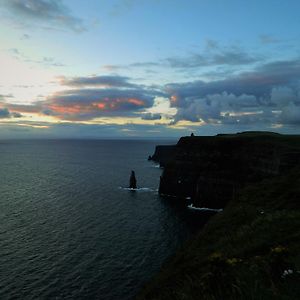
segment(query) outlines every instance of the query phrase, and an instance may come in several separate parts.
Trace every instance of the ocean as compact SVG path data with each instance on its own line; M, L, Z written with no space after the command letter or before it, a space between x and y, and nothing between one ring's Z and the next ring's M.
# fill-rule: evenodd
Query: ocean
M162 171L154 162L147 161L148 155L153 154L156 144L173 144L177 141L80 140L8 140L0 142L0 299L116 299L120 300L133 299L141 287L159 271L163 262L172 254L206 222L207 216L190 212L171 198L163 198L158 195L159 178ZM127 189L131 170L135 171L139 190L134 192Z

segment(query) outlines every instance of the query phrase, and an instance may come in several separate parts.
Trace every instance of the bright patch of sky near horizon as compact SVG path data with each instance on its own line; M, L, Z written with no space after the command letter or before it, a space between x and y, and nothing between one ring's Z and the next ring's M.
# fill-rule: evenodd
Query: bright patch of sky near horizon
M281 1L277 0L250 1L234 0L139 0L92 0L88 1L72 0L0 0L0 137L86 137L125 137L178 136L193 131L200 134L262 129L296 133L300 133L300 43L300 2L296 0ZM73 128L61 130L61 126ZM262 88L261 81L266 83Z

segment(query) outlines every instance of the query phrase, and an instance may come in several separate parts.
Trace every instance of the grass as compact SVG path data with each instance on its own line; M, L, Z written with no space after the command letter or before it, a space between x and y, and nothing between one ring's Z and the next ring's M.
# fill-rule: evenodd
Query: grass
M283 176L269 179L243 189L227 206L223 212L216 215L211 219L197 237L190 241L173 257L164 265L160 273L142 289L137 299L141 300L152 299L162 300L207 299L300 299L300 204L300 170L296 169Z

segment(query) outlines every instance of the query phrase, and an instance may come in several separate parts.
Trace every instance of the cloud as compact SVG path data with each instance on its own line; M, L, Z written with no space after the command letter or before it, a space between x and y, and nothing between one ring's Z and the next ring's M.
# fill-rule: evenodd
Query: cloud
M138 86L129 82L130 78L128 77L119 76L115 75L116 76L99 76L81 77L77 77L71 78L69 79L64 77L62 78L61 83L63 85L75 87L93 86L104 87L112 87L133 88Z
M166 138L175 137L177 138L190 132L190 130L185 129L177 129L175 128L157 124L124 124L120 125L116 124L95 124L65 123L54 123L50 124L45 122L24 122L20 123L0 123L1 128L0 133L0 138L47 138L101 138L144 138L159 137Z
M21 118L22 116L23 115L18 112L11 112L10 114L12 118Z
M57 93L47 98L43 105L47 110L47 114L55 116L58 118L66 120L89 120L97 117L106 116L132 116L132 114L152 106L155 94L150 91L134 89L128 90L123 90L110 88L108 89L87 89L69 90Z
M20 118L23 116L18 112L11 112L6 108L0 108L0 119L15 118Z
M50 66L54 67L58 67L65 66L65 65L55 60L55 58L51 57L43 57L39 59L32 59L24 53L18 49L16 48L11 48L7 50L15 59L22 61L31 63L40 64L48 67Z
M209 81L197 80L178 83L174 82L163 86L155 86L138 84L129 77L116 75L86 76L68 78L64 77L60 78L60 83L65 89L50 95L42 101L37 101L30 105L9 104L5 101L0 105L13 112L39 114L53 117L63 121L79 122L92 120L104 117L114 117L135 118L139 117L144 120L170 119L171 125L201 122L200 125L214 125L231 126L238 128L257 127L270 128L274 126L299 126L300 104L300 57L292 60L284 60L261 64L250 71L244 71L234 75L228 75L223 79ZM164 99L162 103L158 103L159 99ZM212 44L210 48L218 47Z
M273 44L278 43L281 41L275 37L271 35L263 34L264 35L260 35L259 38L259 39L261 43L266 45L269 44Z
M205 97L194 100L189 103L184 107L180 107L178 110L173 123L175 123L181 120L187 120L192 122L196 122L203 121L207 123L212 123L225 122L227 119L232 121L234 119L243 119L245 115L248 116L244 111L256 113L257 107L257 101L254 95L244 95L236 96L225 92L221 94L212 94Z
M161 66L161 63L157 62L135 62L137 63L133 63L128 66L130 67L145 68L156 67Z
M75 88L75 89L62 91L48 97L42 104L44 113L65 120L89 120L97 117L106 116L132 116L152 106L156 96L163 95L160 91L140 85L131 83L129 77L115 75L113 76L91 76L87 77L61 78L61 84Z
M69 9L65 6L61 0L1 0L0 5L8 12L10 16L16 23L29 24L39 24L49 26L56 26L69 29L76 32L81 32L86 30L81 19L76 17L72 15Z
M118 0L113 2L113 5L110 12L111 16L118 17L116 16L120 16L133 9L137 6L141 5L143 3L152 3L153 5L158 3L160 0Z
M26 34L23 34L20 39L23 40L29 40L31 38L30 35Z
M49 96L42 101L35 101L32 105L6 104L5 107L12 110L21 112L40 114L52 116L61 120L78 121L91 120L98 117L112 117L116 116L127 117L137 116L142 113L146 109L152 107L154 102L155 97L165 95L157 89L131 83L129 77L115 76L101 76L85 77L67 78L63 77L61 80L61 85L71 86L72 89L63 90Z
M27 61L36 63L45 65L45 66L62 67L66 65L64 64L56 61L55 58L51 57L43 57L42 60L38 61L39 60L33 61L35 60L27 60Z
M161 115L162 114L154 113L155 114L151 113L146 113L144 114L143 114L141 118L144 120L160 120L162 118Z
M62 120L82 121L87 120L91 120L98 117L121 116L125 117L136 116L136 113L141 112L146 108L152 107L155 95L150 92L136 90L126 91L121 91L117 89L79 89L77 90L66 90L47 97L45 101L40 101L36 102L31 105L6 104L7 108L13 109L21 113L26 113L41 114L55 117Z
M264 56L246 51L240 46L235 44L227 45L220 45L220 43L216 41L208 38L205 42L205 47L201 53L192 53L192 54L180 57L171 57L164 60L173 68L181 68L185 69L202 67L223 66L238 66L249 65L264 61Z
M131 63L127 65L111 65L113 64L107 65L103 65L102 68L107 71L112 72L120 70L128 70L134 68L143 69L151 68L170 67L168 62L166 61L168 60L160 60L156 62L137 62Z
M212 53L198 54L193 54L189 56L183 57L172 57L166 59L167 63L169 64L171 68L180 68L184 69L189 68L194 68L210 66L216 66L225 65L229 66L248 65L262 60L262 58L258 56L252 55L237 48L234 48L226 50L218 49Z
M244 72L234 76L229 77L225 79L208 82L200 81L201 80L183 83L173 83L166 85L165 89L169 93L172 106L178 108L173 123L177 123L181 120L187 120L193 122L203 121L212 124L230 124L240 123L248 124L252 123L287 124L297 124L299 119L298 115L300 108L300 58L288 61L279 61L265 64L258 67L253 72Z
M6 95L0 94L0 105L6 102L8 99L13 98L14 98L14 95L12 94L4 94Z
M194 97L201 97L212 94L221 94L224 92L231 93L235 95L249 94L258 97L264 97L269 96L273 88L285 86L299 86L300 68L300 59L294 59L296 60L272 62L258 67L253 71L249 72L244 72L234 76L230 76L222 80L207 82L199 80L185 83L173 83L165 85L166 91L174 96L173 106L174 105L185 102L187 100Z
M1 102L3 103L0 103L4 108L5 109L7 109L11 111L14 111L21 114L24 113L40 113L42 110L43 109L42 102L36 102L30 105L21 104L17 104L7 103Z
M204 67L227 67L248 66L265 60L264 56L254 53L250 53L246 51L239 46L234 45L224 46L213 40L207 40L204 49L201 51L181 56L175 56L162 58L157 61L136 62L126 65L104 65L103 68L108 71L114 71L124 69L126 70L134 68L141 69L148 69L148 71L157 68L161 68L166 69L166 68L190 72L193 69Z
M0 131L0 138L10 139L11 138L70 138L120 138L130 139L135 138L148 138L159 137L164 139L173 137L177 140L181 136L188 135L192 132L198 135L214 135L218 133L233 133L238 131L253 130L265 130L267 131L274 130L274 128L265 124L259 124L255 123L247 124L223 124L219 126L208 124L201 126L168 126L161 124L126 124L122 125L114 124L85 124L65 122L58 123L36 122L31 121L13 122L5 123L0 121L1 130ZM284 127L276 128L276 131L284 133L299 134L299 126L295 125L288 125Z
M300 105L296 105L295 103L291 102L289 104L284 107L283 106L282 113L280 116L280 122L284 124L300 125Z
M4 108L0 108L0 116L1 120L3 118L9 118L10 116L10 111L9 113L8 109Z
M106 64L108 65L103 65L102 68L106 71L110 72L114 71L118 71L118 70L126 68L124 66L118 65Z

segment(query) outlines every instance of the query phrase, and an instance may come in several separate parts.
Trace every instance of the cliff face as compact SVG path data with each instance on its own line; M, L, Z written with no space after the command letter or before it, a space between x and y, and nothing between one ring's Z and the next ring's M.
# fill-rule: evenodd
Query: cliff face
M161 269L160 273L151 280L140 292L137 300L210 299L300 299L300 202L300 136L289 136L266 133L245 133L234 135L225 135L213 137L186 137L181 139L176 146L174 158L166 164L160 184L160 192L181 197L192 196L201 206L216 207L226 206L223 211L213 216L201 231L181 248ZM203 217L199 212L199 218Z
M190 197L195 205L203 207L218 208L224 207L229 200L235 197L239 190L247 184L258 182L269 177L279 175L291 168L296 164L300 162L300 136L287 136L269 133L242 133L234 135L220 135L212 137L185 137L181 138L175 147L165 146L160 146L158 151L156 151L156 160L160 161L160 153L163 153L163 165L165 168L160 181L159 193L185 198Z
M194 238L189 241L167 262L162 266L161 270L140 292L137 299L142 300L162 300L185 299L193 300L206 299L300 299L300 202L300 167L278 176L274 176L240 190L238 196L229 202L224 211L213 216L202 230ZM199 218L203 217L199 213Z
M176 151L176 146L174 145L172 145L158 146L160 145L156 146L155 151L151 158L151 160L158 162L159 162L162 167L166 165L167 163L173 159L174 159L175 149Z

